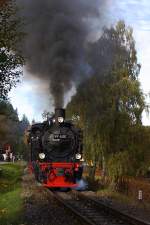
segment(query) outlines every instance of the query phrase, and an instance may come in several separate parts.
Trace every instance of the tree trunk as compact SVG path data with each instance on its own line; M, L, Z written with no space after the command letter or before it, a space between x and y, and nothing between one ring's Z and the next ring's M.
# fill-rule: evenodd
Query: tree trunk
M94 165L89 167L89 176L91 180L95 180L95 176L96 168L96 164L94 164Z

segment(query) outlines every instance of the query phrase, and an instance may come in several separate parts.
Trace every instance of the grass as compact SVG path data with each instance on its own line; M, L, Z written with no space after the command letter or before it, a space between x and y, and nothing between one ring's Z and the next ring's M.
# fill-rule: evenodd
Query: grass
M101 189L97 191L97 195L104 197L110 198L118 202L122 203L131 204L133 201L134 200L125 195L121 193L113 191L109 188L103 188L105 189Z
M0 165L0 171L1 169L0 178L0 225L16 225L20 224L21 220L22 207L21 190L21 182L22 170L23 170L22 166L21 166L17 164L3 164L5 165Z
M102 197L111 199L112 200L117 203L120 203L121 205L132 206L136 208L147 210L147 212L150 212L150 203L145 201L144 199L143 202L137 201L139 200L132 197L134 196L128 196L122 193L121 193L114 191L113 191L109 188L103 188L105 189L100 189L97 191L97 195Z

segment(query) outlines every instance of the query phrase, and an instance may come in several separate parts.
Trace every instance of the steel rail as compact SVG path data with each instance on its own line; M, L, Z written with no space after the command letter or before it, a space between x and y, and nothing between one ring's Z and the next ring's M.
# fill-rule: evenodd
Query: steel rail
M62 198L57 194L57 192L49 190L52 196L66 208L74 215L77 217L77 221L78 220L82 223L80 224L91 225L95 225L95 223L94 223L85 216L82 214L77 210L69 204Z
M147 221L142 220L133 216L129 215L110 206L93 197L88 196L81 192L76 191L72 191L64 194L62 196L61 192L57 192L49 190L52 196L60 203L72 213L81 223L81 224L92 225L98 225L103 224L106 222L108 224L117 224L138 225L150 225L150 223ZM109 221L113 220L113 222L112 223Z
M101 225L105 224L118 225L120 224L125 225L129 225L130 223L125 222L119 218L111 214L110 214L103 209L101 209L101 212L95 205L91 199L89 204L89 198L84 198L78 192L72 191L73 192L69 192L62 195L62 193L60 192L51 192L57 201L64 205L65 208L69 209L72 214L74 214L77 219L80 220L81 224L92 225ZM91 202L91 200L92 201L92 205Z
M90 201L96 206L99 211L103 210L107 212L113 216L116 216L114 217L119 218L124 221L132 225L150 225L150 222L146 221L143 220L132 215L130 215L124 212L118 210L102 202L101 201L90 196L87 196L80 192L74 191L73 190L73 194L84 200L89 201Z

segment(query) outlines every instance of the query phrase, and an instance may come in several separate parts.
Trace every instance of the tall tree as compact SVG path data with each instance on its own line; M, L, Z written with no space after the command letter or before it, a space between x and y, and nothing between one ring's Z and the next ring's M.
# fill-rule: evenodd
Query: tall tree
M21 31L21 19L18 17L16 4L14 0L8 0L6 1L2 1L0 5L0 98L3 99L7 99L8 92L10 91L12 87L16 86L16 83L19 82L19 78L22 73L22 71L21 67L23 63L23 59L20 53L17 49L17 45L22 37L23 37L23 33Z
M22 120L20 122L20 126L22 134L24 134L25 130L29 127L30 124L28 119L26 115L24 114L23 113Z
M3 148L5 144L10 144L13 151L15 155L20 155L27 159L27 157L28 153L27 148L24 142L24 137L25 131L29 125L29 122L26 116L24 114L21 121L19 121L18 112L17 114L17 109L14 109L12 105L9 101L0 100L0 147Z
M19 120L18 115L16 110L14 110L12 104L7 101L0 101L0 139L1 145L7 143L15 144L16 140L18 139L19 129Z
M109 28L104 28L102 35L95 43L89 44L87 51L87 59L93 70L93 76L84 82L78 87L76 95L72 99L72 100L68 105L68 112L80 115L81 120L80 122L84 129L86 137L85 140L87 158L92 157L95 164L99 163L104 165L106 164L103 159L106 158L112 154L125 151L130 149L131 140L131 128L135 126L141 126L141 116L145 106L144 96L140 87L138 77L140 70L140 66L137 62L135 43L132 30L130 27L126 27L124 21L119 21L116 26Z

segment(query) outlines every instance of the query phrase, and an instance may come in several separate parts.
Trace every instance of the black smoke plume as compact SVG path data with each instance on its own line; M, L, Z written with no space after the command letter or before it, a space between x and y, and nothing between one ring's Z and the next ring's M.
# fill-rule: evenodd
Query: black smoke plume
M94 0L18 0L19 5L21 8L21 14L23 15L25 22L25 37L21 47L26 61L28 71L34 76L39 78L43 81L49 82L50 88L50 92L54 99L54 103L55 107L62 107L64 103L64 94L70 90L73 84L77 84L86 77L87 64L85 63L84 49L88 34L91 32L92 24L93 19L99 17L99 8L101 7L102 1Z

